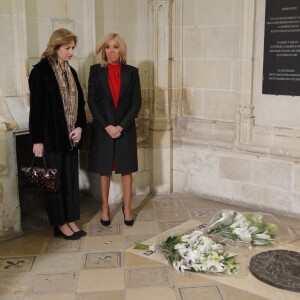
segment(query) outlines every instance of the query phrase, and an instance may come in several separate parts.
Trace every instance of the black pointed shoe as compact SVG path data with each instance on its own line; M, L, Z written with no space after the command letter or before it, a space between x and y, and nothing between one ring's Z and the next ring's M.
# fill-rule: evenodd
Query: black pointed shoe
M128 220L126 220L125 217L124 209L124 205L123 204L122 209L124 220L124 224L128 226L133 226L134 221L132 220L134 219Z
M74 233L73 234L69 236L64 234L59 228L58 226L54 226L54 236L57 237L62 237L67 240L77 240L81 238L81 236L77 235L78 234Z
M102 220L101 217L101 212L100 215L100 221L103 226L108 227L111 223L110 217L109 215L109 220Z
M110 219L108 220L104 220L100 219L101 224L106 227L110 225L111 224L111 220Z
M87 235L87 231L86 233L84 230L80 230L76 232L73 232L81 237L83 237Z

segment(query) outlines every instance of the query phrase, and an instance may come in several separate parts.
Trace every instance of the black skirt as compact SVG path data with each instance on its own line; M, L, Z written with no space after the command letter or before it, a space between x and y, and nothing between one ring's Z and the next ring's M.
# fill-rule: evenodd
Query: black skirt
M78 149L74 148L72 151L66 152L46 152L45 155L47 166L51 168L56 168L60 171L61 177L61 186L59 192L44 192L45 207L47 212L50 225L59 226L64 224L67 222L72 222L78 220L80 217L79 183L78 172Z

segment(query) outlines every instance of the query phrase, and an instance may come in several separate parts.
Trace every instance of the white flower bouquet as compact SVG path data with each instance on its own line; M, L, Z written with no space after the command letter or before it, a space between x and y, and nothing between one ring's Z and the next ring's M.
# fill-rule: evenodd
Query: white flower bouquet
M203 234L203 231L197 229L188 234L184 234L172 235L170 236L162 242L154 246L150 246L143 243L136 243L133 249L141 249L149 251L157 251L163 254L169 263L178 271L183 272L187 271L200 273L213 274L222 274L229 275L233 274L237 275L238 270L242 267L237 257L240 252L240 245L236 242L234 248L228 244L216 242L211 238Z
M282 224L273 216L269 214L254 212L243 212L243 213L231 210L221 210L210 222L205 229L205 233L209 236L214 236L221 237L241 242L250 243L255 246L273 246L281 242L287 241L292 238L292 232L288 227Z
M177 271L184 272L185 270L195 272L231 274L236 272L240 267L235 258L237 254L224 251L223 245L214 241L210 238L204 235L202 231L196 230L190 234L173 236L168 237L167 240L160 244L160 248L169 262Z

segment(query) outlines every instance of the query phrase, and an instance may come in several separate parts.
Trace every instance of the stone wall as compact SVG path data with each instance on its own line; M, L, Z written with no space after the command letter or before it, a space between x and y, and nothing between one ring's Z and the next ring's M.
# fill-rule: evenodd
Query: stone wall
M17 174L16 160L15 155L13 130L17 129L17 125L11 115L0 88L0 240L17 235L21 229L20 215Z
M174 151L174 191L199 194L215 199L251 207L260 210L273 211L300 216L299 171L300 145L299 134L300 125L298 115L300 107L299 97L262 95L262 75L265 1L246 0L242 1L222 0L208 1L183 1L183 71L184 92L181 123L185 125L186 131L175 136Z

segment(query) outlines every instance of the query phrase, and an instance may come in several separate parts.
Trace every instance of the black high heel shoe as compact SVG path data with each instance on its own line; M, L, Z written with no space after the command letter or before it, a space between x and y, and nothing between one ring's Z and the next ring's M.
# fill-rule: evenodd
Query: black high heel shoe
M81 238L81 236L75 233L71 234L73 235L68 236L63 233L59 228L58 226L54 226L54 236L57 237L62 237L67 240L77 240Z
M134 221L132 220L134 219L128 220L126 220L125 217L124 209L124 205L123 204L122 209L124 220L124 224L128 226L133 226Z
M83 237L87 235L87 231L86 233L84 230L80 230L76 232L73 233L81 237Z
M79 229L78 231L74 231L72 228L69 223L67 223L69 227L74 233L75 234L81 236L79 237L83 237L87 235L87 232L83 230Z
M109 220L102 220L100 215L100 221L103 226L108 227L111 223L110 217L109 215Z

